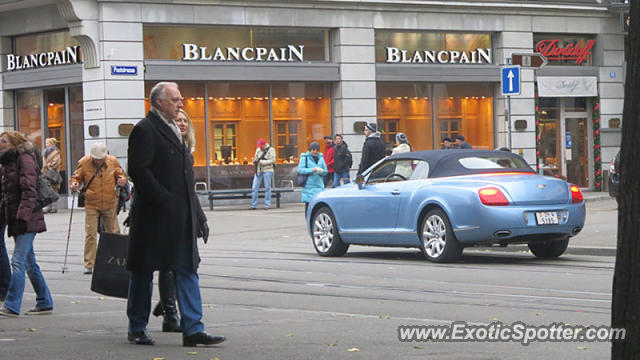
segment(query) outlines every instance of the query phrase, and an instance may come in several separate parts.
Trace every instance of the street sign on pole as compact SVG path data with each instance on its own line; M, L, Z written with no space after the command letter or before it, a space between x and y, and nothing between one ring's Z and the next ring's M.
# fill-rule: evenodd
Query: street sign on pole
M502 67L501 72L501 83L502 95L506 96L509 95L520 95L520 66L514 65L508 65Z
M515 65L519 65L524 68L536 69L540 69L547 65L548 62L546 57L538 53L511 53L511 64Z

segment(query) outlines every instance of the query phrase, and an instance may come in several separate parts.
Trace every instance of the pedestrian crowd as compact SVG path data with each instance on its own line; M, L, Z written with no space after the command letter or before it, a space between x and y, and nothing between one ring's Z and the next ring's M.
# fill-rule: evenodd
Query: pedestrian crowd
M225 336L208 334L202 321L202 301L197 270L199 264L198 237L207 243L209 232L206 218L194 190L194 169L195 133L192 121L183 109L182 96L176 82L159 82L149 92L151 110L133 128L128 141L128 176L104 143L93 143L88 154L81 158L69 180L69 188L78 199L78 206L85 207L84 274L93 274L95 266L99 232L120 233L117 214L131 196L131 209L125 224L130 227L126 266L130 274L126 312L128 319L128 340L135 344L152 346L155 342L147 330L150 314L163 317L162 332L182 332L183 346L212 345L225 341ZM58 212L55 202L39 208L40 184L42 178L58 193L63 181L61 174L62 158L57 139L47 137L43 153L28 136L16 131L0 133L0 303L0 316L14 318L20 316L25 283L28 277L36 294L36 303L24 315L51 314L54 306L51 293L36 260L33 244L37 234L47 231L44 214ZM350 171L354 165L352 153L342 134L324 136L324 152L316 140L310 143L306 152L300 154L296 170L302 181L301 201L305 204L305 216L312 197L326 188L350 183ZM392 151L386 145L376 123L366 123L363 130L365 138L356 174L360 175L386 156L414 151L407 135L401 132L395 133L395 145ZM257 210L260 188L264 187L264 210L271 208L271 191L276 163L276 149L261 138L257 140L253 159L254 173L251 189L250 210ZM442 149L471 149L462 135L454 134L453 139L446 137L442 140ZM155 270L159 272L160 301L151 309L152 283ZM5 243L5 231L7 237L13 237L15 244L10 262ZM133 192L129 179L136 184Z

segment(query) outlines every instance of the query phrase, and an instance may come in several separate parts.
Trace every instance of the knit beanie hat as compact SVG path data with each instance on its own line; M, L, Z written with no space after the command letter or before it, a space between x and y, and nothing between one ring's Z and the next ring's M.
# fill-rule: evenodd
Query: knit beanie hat
M407 143L408 141L407 137L404 133L400 132L396 134L396 138L397 142L402 143Z

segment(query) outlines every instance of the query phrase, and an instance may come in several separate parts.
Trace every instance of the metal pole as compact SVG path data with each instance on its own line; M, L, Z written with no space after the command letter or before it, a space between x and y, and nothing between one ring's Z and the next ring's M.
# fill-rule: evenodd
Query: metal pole
M76 192L72 192L72 200L70 216L68 231L67 241L66 246L64 261L62 269L62 273L64 274L67 269L66 262L67 264L68 246L69 248L70 237L72 222L73 212L75 200Z
M512 150L512 146L511 141L512 143L511 134L512 136L511 129L511 97L509 94L507 97L507 109L508 107L507 114L507 147L511 150Z

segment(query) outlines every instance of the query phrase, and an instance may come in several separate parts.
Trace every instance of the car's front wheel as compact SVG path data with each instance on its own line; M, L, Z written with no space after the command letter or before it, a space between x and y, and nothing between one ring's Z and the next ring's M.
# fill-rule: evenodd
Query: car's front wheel
M344 243L341 239L337 229L335 218L331 210L325 206L314 213L311 224L313 244L317 253L322 256L332 257L345 255L350 245Z
M455 237L449 220L446 214L441 209L435 209L430 211L424 216L422 221L421 230L419 234L422 245L422 249L425 256L429 261L436 262L446 262L455 260L459 258L462 252L463 248Z
M566 250L568 246L569 241L569 237L564 237L559 240L533 243L529 243L528 246L530 250L536 257L546 259L556 258L563 254Z

